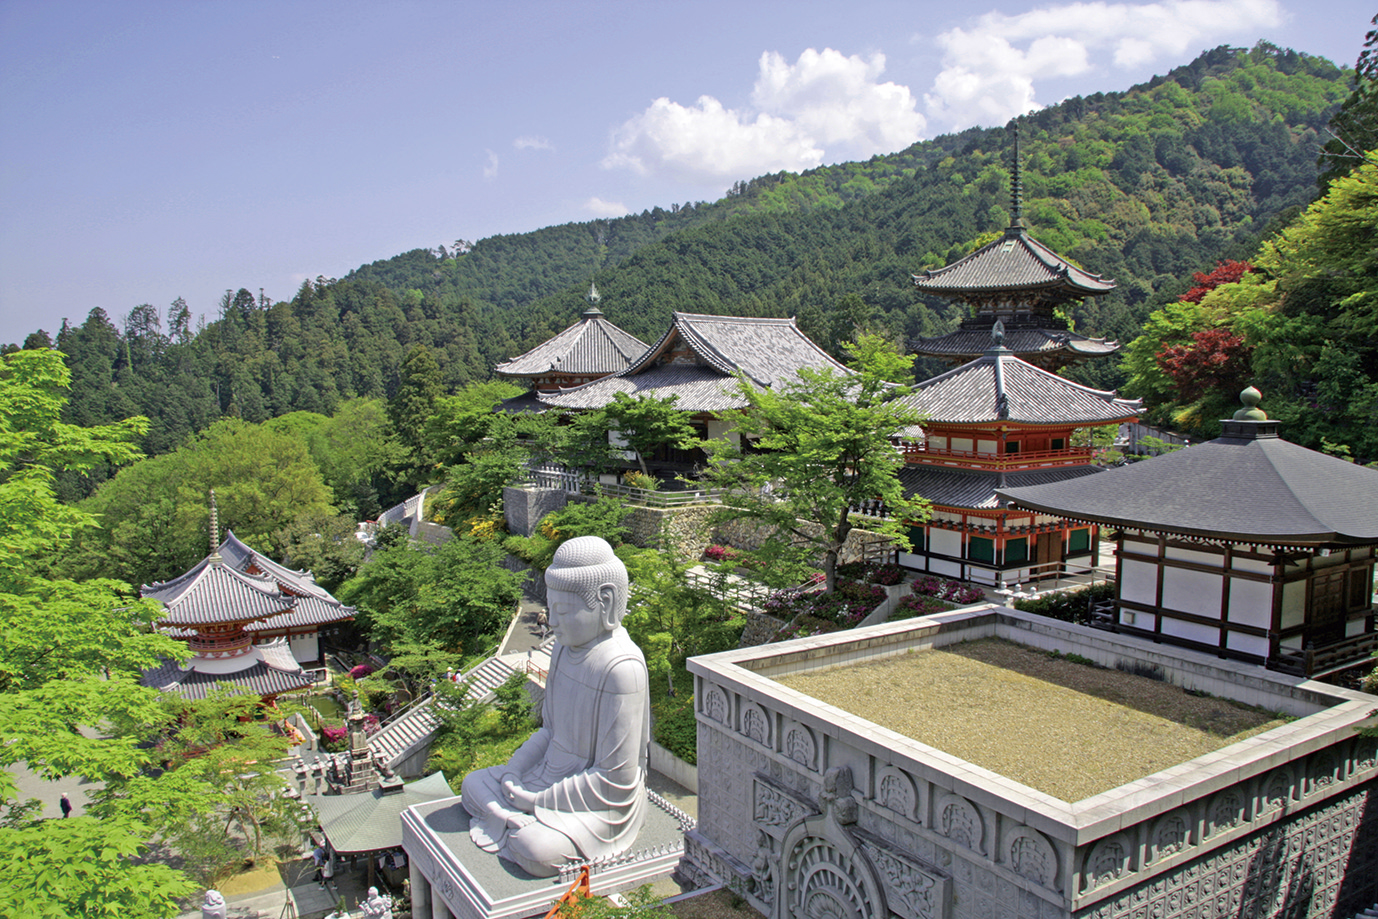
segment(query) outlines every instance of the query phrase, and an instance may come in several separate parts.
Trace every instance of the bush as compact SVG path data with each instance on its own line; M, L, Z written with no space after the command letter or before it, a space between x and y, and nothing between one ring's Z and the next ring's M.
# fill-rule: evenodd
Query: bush
M707 547L704 552L704 556L710 561L717 562L732 560L736 558L738 553L732 547L713 544Z
M691 764L696 764L697 724L692 704L685 704L666 713L655 722L655 741L676 756Z
M847 628L854 626L874 610L886 597L885 591L879 586L855 581L839 581L834 593L810 592L796 593L785 591L776 593L765 601L764 610L767 614L784 619L792 619L802 612Z
M894 621L945 612L955 608L955 606L935 596L927 595L911 594L902 598L897 602L896 607L888 620Z
M348 733L346 727L326 725L321 728L320 736L322 748L327 752L341 752L345 749L348 739Z
M837 566L836 572L839 579L863 581L884 586L892 586L900 584L904 580L905 570L896 564L876 565L872 563L860 562L849 562Z
M1017 600L1014 604L1015 609L1063 621L1087 625L1090 621L1090 609L1092 604L1114 598L1115 594L1114 584L1102 583L1085 588L1044 595L1032 600Z
M980 588L933 576L929 575L915 579L913 583L913 596L936 597L958 606L968 605L979 602L986 596Z
M353 666L349 673L350 678L357 681L373 673L374 669L371 665L364 663Z

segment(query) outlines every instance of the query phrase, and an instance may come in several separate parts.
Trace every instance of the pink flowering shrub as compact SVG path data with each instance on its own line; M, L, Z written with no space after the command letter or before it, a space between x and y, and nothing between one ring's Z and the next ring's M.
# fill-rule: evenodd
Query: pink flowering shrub
M933 576L929 575L917 578L913 583L913 596L936 597L958 606L980 602L985 596L981 588Z
M328 752L338 752L343 750L347 740L347 730L342 726L324 725L321 730L320 735L323 748Z
M713 544L707 547L704 553L705 557L710 561L717 562L735 559L737 555L736 550L731 547Z
M351 668L350 673L350 677L356 681L365 677L373 673L375 668L368 664L358 664Z
M854 581L838 582L836 590L831 594L819 592L777 592L765 601L764 608L769 615L784 619L791 619L803 612L818 619L846 628L853 627L874 610L886 597L885 591L877 586Z

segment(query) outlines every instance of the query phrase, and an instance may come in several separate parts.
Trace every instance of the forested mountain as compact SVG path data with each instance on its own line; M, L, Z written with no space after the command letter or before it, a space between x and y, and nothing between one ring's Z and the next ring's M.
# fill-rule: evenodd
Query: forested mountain
M361 267L344 278L306 282L291 300L273 303L242 288L224 297L218 318L194 331L179 300L164 318L151 306L134 307L118 327L101 309L57 334L54 344L67 355L74 383L67 419L85 425L142 413L153 420L144 448L164 453L223 414L255 421L301 409L329 414L346 397L391 395L407 352L419 344L431 349L449 387L488 377L493 365L540 342L577 318L591 279L597 283L608 318L647 341L661 334L672 310L765 316L797 315L807 332L832 349L860 324L905 337L944 331L961 318L950 305L916 296L909 274L957 258L1008 224L1011 137L1004 127L938 137L890 156L740 183L723 199L458 244L453 249L417 250ZM1271 224L1305 206L1315 195L1319 133L1348 91L1346 73L1323 59L1262 45L1251 50L1216 48L1187 65L1126 92L1073 98L1023 119L1025 217L1035 237L1082 266L1119 282L1114 294L1078 309L1072 317L1079 331L1130 341L1151 311L1188 290L1192 273L1253 252ZM1107 386L1122 382L1114 360L1079 371L1084 381Z

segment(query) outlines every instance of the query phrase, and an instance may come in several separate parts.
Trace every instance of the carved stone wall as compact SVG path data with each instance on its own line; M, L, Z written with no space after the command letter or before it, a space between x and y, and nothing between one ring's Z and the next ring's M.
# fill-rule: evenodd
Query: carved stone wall
M567 502L567 494L561 489L526 487L504 487L503 492L503 508L508 531L514 535L530 536L543 517L552 512L563 508Z
M1136 919L1141 916L1167 919L1223 917L1318 919L1346 919L1378 901L1378 789L1372 781L1349 794L1333 798L1168 871L1077 914L1077 919Z

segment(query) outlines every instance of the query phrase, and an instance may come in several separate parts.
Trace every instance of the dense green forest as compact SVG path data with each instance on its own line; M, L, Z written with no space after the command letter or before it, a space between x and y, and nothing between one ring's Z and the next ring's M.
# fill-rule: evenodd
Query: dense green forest
M361 267L344 278L307 281L290 301L272 302L246 287L227 291L215 319L196 329L180 299L165 313L145 303L118 320L95 308L82 323L30 336L25 346L52 344L66 355L74 383L64 421L91 425L140 414L152 420L141 447L150 454L167 453L223 416L257 422L299 410L331 416L348 399L391 397L401 382L403 360L419 344L434 354L446 389L488 377L494 364L533 346L577 318L590 280L596 280L608 318L647 341L660 336L672 310L751 315L796 315L807 333L834 352L859 326L900 338L945 331L962 317L954 306L917 296L909 275L962 255L1009 222L1011 141L1008 128L974 128L869 160L740 182L721 201L684 205L403 254ZM1023 118L1025 214L1035 236L1059 252L1119 284L1112 295L1079 307L1071 317L1080 332L1131 341L1152 311L1174 301L1221 258L1248 258L1269 231L1297 214L1315 195L1320 132L1349 92L1348 73L1322 59L1262 44L1251 50L1220 48L1130 91L1074 98ZM1084 382L1113 387L1127 379L1113 359L1077 370ZM63 482L66 497L82 495L102 478L98 469L90 479Z

